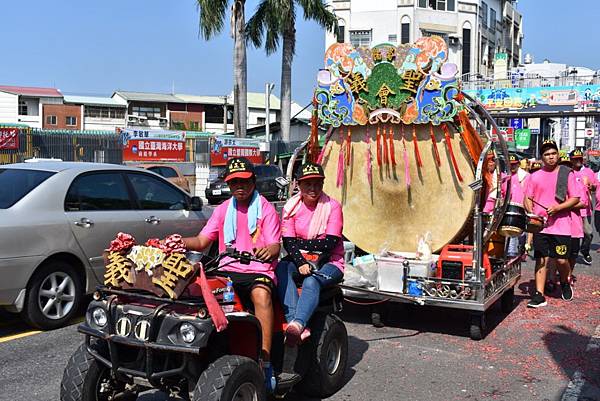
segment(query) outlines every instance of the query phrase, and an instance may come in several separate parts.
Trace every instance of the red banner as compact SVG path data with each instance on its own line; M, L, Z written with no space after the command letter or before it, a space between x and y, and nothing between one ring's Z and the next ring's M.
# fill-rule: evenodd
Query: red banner
M219 149L219 152L212 151L210 155L211 159L211 165L213 166L226 165L228 158L239 157L244 157L250 160L254 164L263 164L263 158L260 152L259 148L253 147L223 147Z
M19 138L18 134L19 132L18 128L0 128L0 150L17 150L19 147Z
M158 139L130 139L127 143L123 150L123 161L185 161L185 142L181 141Z

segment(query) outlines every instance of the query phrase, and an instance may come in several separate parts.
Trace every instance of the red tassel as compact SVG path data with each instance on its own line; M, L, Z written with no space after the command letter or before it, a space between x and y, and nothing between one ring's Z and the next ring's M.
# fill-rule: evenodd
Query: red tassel
M452 164L456 175L460 182L464 181L463 180L462 176L461 176L457 162L454 155L451 140L449 133L448 128L445 123L441 125L444 132L446 145L447 145L449 153L450 153Z
M366 164L367 174L369 185L370 188L372 185L372 164L371 145L371 141L369 129L369 125L366 128L366 139L365 137L366 145L366 159L367 163Z
M432 142L434 150L434 154L436 162L438 166L441 166L441 161L439 153L437 146L437 144L433 129L433 125L430 125L430 135Z
M341 128L340 130L340 147L338 161L337 172L336 187L338 187L343 186L344 182L344 149L345 151L344 142L344 138L343 133Z
M394 141L394 136L393 127L390 127L389 132L389 140L390 154L391 162L393 166L396 166L395 152Z
M384 164L389 165L388 151L388 147L386 137L386 128L384 125L383 130L382 140L383 150Z
M351 129L349 126L347 129L347 133L346 152L346 156L345 154L346 160L345 159L347 167L348 166L350 165L351 149L351 140L352 142L351 133Z
M418 146L418 141L416 133L416 128L413 124L413 132L412 132L414 147L415 156L418 168L419 167L423 167L423 163L422 160ZM403 125L402 128L403 130Z
M381 142L380 127L378 124L377 129L376 136L376 140L377 152L376 150L377 158L377 162L379 167L381 167L382 163L381 146Z
M404 160L405 180L407 188L411 186L410 170L408 154L404 137L402 138L403 144L403 156Z

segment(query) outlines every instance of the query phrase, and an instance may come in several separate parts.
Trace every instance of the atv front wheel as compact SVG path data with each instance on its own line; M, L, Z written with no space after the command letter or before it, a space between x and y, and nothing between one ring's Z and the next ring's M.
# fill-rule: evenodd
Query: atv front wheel
M64 372L61 383L60 396L60 401L109 401L115 399L115 396L120 393L119 400L134 400L138 398L136 394L122 393L125 387L124 383L117 382L111 378L110 370L105 366L97 361L87 350L86 344L84 342L70 358ZM91 346L101 352L103 348L101 344L97 343Z
M300 384L295 387L298 391L311 397L324 398L331 396L342 387L347 363L348 351L348 341L347 332L344 324L336 315L331 314L323 316L315 315L310 325L311 331L310 344L311 362L306 375Z
M263 373L256 361L246 357L231 355L225 355L210 364L200 377L194 390L191 401L266 401L266 393Z

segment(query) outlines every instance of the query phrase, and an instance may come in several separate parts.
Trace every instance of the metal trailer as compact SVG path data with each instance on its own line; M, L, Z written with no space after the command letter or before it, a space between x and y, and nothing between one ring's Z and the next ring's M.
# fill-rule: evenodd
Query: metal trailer
M510 195L510 181L508 181L505 196L501 195L501 185L498 185L494 214L484 219L480 203L483 187L483 171L486 154L490 150L494 151L496 158L496 174L500 183L501 174L510 177L508 148L505 140L501 134L492 138L492 132L500 133L497 124L480 102L463 92L462 94L466 100L465 105L482 136L488 139L477 165L475 179L469 186L475 193L475 203L473 211L473 271L476 272L471 280L454 280L430 277L426 278L410 278L419 282L423 290L423 296L414 296L406 293L406 284L404 288L405 293L388 292L373 290L341 284L345 296L372 301L387 301L465 310L470 311L469 329L472 340L479 340L486 336L486 312L496 301L500 300L503 312L511 312L514 302L514 288L521 276L521 255L510 260L505 257L497 264L494 272L486 280L483 262L483 248L498 228L509 203ZM308 139L296 148L288 165L287 178L292 183L292 171L294 163L308 143ZM378 313L373 313L372 320L380 322ZM330 128L326 135L331 135L334 129ZM487 123L492 128L491 132L487 128Z

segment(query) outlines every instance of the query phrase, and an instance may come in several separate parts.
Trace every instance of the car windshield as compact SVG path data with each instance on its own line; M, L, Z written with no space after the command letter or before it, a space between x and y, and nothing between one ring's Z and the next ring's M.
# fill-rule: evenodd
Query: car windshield
M0 209L6 209L11 207L27 194L48 178L56 173L53 172L21 169L0 169L0 193Z

